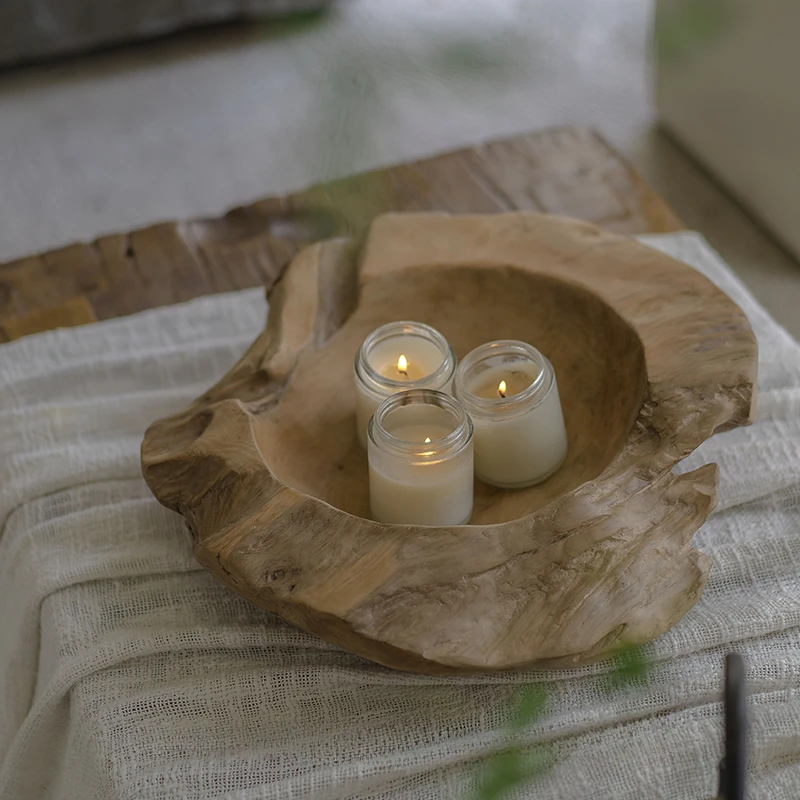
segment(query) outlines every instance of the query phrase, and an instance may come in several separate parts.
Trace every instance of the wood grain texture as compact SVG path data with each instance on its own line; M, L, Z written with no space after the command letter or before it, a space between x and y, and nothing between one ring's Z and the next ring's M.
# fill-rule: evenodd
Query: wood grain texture
M757 361L756 340L742 311L707 279L682 263L592 224L528 212L490 215L392 214L375 219L360 250L347 238L316 244L301 251L271 292L268 327L229 374L185 411L151 426L142 445L143 473L156 498L186 518L199 562L231 588L261 606L332 642L390 667L424 672L477 671L578 663L661 634L677 622L702 593L711 561L691 546L691 537L713 509L718 484L715 464L676 476L674 466L717 430L751 421ZM461 358L477 344L499 337L531 341L552 361L558 377L571 450L563 468L543 484L510 492L477 484L473 525L445 528L384 525L368 520L367 459L356 441L352 360L365 335L382 323L403 318L417 319L440 328Z
M440 210L455 213L486 213L514 210L536 210L579 217L624 233L668 232L682 228L674 214L596 134L584 128L560 128L506 140L366 174L285 197L270 198L233 210L220 219L165 223L130 233L109 235L89 244L80 244L0 265L0 341L60 326L111 318L211 293L271 284L301 246L336 233L329 225L320 225L316 213L331 195L346 218L348 233L366 226L373 216L383 212ZM88 313L73 313L78 306Z

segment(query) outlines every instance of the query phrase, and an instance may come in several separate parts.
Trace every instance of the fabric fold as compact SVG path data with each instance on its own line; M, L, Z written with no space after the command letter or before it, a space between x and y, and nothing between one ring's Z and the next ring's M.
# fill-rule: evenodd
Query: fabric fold
M735 648L746 657L751 691L752 797L793 800L800 796L800 418L800 346L774 322L698 234L642 236L645 243L693 265L733 298L746 313L760 342L759 411L755 425L714 436L680 464L684 472L714 460L720 467L720 504L692 541L714 561L705 594L680 624L645 648L652 665L649 682L621 693L607 692L607 661L570 670L449 677L400 674L369 663L288 625L227 590L197 566L183 521L153 500L140 475L139 445L148 422L178 409L221 377L262 329L266 306L261 289L211 297L106 323L33 336L0 349L0 798L227 798L233 800L272 798L460 798L474 795L485 758L507 746L506 731L519 690L536 682L547 692L547 710L522 736L527 753L550 753L555 762L530 788L531 796L562 798L696 798L714 795L722 738L720 695L724 652Z

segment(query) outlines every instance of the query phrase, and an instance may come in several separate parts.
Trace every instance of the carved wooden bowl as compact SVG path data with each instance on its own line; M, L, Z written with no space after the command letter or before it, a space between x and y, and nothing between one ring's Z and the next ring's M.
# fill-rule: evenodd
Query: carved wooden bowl
M158 500L186 517L200 563L235 591L258 605L340 646L391 667L424 672L478 671L581 662L657 636L674 625L701 596L711 559L692 548L690 538L711 512L716 498L716 464L676 476L672 467L717 430L751 421L758 350L744 313L725 295L695 270L629 239L585 223L533 214L471 216L399 215L382 216L373 223L360 253L345 239L321 243L300 252L271 293L267 328L228 375L181 414L154 423L141 446L144 476ZM483 341L508 338L530 341L550 358L557 374L569 438L569 459L555 475L539 486L514 492L477 485L473 524L448 529L385 525L368 520L367 462L355 436L352 364L362 340L375 327L398 318L431 323L448 338L460 358Z

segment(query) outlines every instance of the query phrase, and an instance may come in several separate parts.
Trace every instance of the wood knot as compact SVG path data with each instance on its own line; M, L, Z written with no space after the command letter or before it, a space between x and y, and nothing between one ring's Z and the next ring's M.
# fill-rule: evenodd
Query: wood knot
M264 574L265 579L267 583L274 583L284 581L284 585L289 592L293 592L298 584L296 583L301 571L299 568L286 569L281 568L267 570ZM285 584L292 581L287 587Z

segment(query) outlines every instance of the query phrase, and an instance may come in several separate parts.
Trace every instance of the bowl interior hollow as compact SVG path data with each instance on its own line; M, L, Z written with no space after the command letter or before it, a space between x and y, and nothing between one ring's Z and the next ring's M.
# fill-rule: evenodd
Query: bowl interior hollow
M436 327L450 341L459 359L481 343L498 339L517 339L531 343L549 358L556 372L569 440L567 461L556 474L540 485L520 490L499 490L476 481L473 525L503 522L529 514L601 473L623 447L643 401L647 379L643 347L632 328L595 295L569 282L503 265L427 267L386 274L364 283L356 310L322 346L304 349L278 404L261 413L254 423L259 448L272 473L282 483L357 516L369 517L367 460L355 433L354 357L366 335L381 324L400 319L418 320Z

